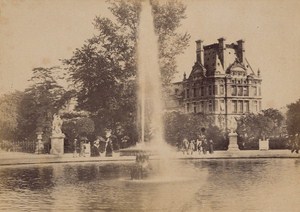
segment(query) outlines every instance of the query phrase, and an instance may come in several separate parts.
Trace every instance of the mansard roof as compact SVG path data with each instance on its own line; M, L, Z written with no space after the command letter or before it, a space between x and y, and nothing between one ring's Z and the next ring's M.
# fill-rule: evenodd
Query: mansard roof
M226 74L238 76L247 76L260 77L258 72L256 75L251 66L245 56L244 40L238 40L236 43L226 44L224 38L218 39L219 43L215 43L208 45L202 45L202 41L197 43L197 48L196 52L197 56L197 60L193 66L190 74L188 79L196 79L208 77L212 77L216 76L221 77Z
M216 55L215 60L215 66L211 73L209 74L212 75L221 75L225 74L225 71L222 65L221 61L218 56L219 55Z

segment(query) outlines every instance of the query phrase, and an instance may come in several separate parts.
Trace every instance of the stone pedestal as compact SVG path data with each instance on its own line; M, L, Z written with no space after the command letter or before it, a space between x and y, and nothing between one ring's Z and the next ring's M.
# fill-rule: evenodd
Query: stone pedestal
M64 154L64 141L65 135L63 134L55 134L57 135L52 135L51 138L51 147L50 154L56 155L60 155Z
M84 155L90 157L91 155L91 150L90 143L85 143L84 145L83 143L84 151Z
M238 137L237 133L233 132L229 133L229 144L227 152L228 151L239 151L239 148L237 142L237 135Z
M35 154L39 154L43 153L44 149L44 145L42 139L42 134L44 133L40 132L35 133L37 134L37 140L35 148Z
M263 140L259 139L259 150L269 150L269 139Z

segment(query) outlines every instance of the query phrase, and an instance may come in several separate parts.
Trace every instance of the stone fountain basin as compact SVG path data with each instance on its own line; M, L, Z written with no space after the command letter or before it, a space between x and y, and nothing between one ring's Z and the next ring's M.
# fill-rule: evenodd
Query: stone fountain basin
M137 145L129 148L124 149L120 149L120 156L135 156L141 154L151 156L156 156L169 155L176 153L176 151L171 148L172 147L166 145L166 146L163 145L155 146L143 144L138 143Z
M151 148L145 145L136 145L136 146L124 149L120 149L119 152L120 152L120 156L135 156L140 154L147 155L152 155L154 154L154 150Z

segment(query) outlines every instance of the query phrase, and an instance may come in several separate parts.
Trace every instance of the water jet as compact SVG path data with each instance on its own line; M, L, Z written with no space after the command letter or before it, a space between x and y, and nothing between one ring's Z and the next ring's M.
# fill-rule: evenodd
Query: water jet
M149 156L157 155L161 160L165 160L171 152L169 146L165 143L164 136L163 114L164 108L162 98L162 85L160 69L158 61L158 41L155 33L152 13L150 3L147 1L142 3L142 10L140 16L137 47L138 61L137 60L138 68L137 76L138 78L138 89L137 93L138 97L138 115L140 131L140 140L135 147L121 150L122 154L132 155L136 155L136 165L131 174L132 178L140 179L143 178L142 172L148 172L148 166L144 165L148 163ZM148 133L146 136L146 130Z

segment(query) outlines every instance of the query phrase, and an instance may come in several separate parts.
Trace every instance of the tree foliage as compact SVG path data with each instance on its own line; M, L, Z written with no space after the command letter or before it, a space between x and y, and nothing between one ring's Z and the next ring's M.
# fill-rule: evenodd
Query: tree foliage
M228 144L226 141L224 133L217 126L213 125L213 121L212 117L210 117L202 113L194 114L186 114L179 112L173 112L169 113L166 113L164 117L165 131L165 138L168 143L174 146L176 145L180 145L183 139L185 138L189 140L196 140L200 134L202 128L206 128L206 135L208 140L212 140L214 144L214 148L218 150L223 150L227 148Z
M171 113L166 113L164 117L165 131L165 137L167 142L173 145L177 144L175 143L181 142L185 137L189 140L194 139L196 139L199 134L200 134L201 130L203 127L207 129L212 123L212 120L207 116L201 113L197 114L186 114L179 112L169 112Z
M275 109L269 108L271 109L264 110L260 113L259 114L255 114L251 113L241 117L238 121L238 125L237 132L241 137L247 137L255 140L273 137L279 136L283 133L284 121L284 117L281 113L281 112Z
M293 103L292 103L287 106L288 110L286 116L287 114L287 130L290 135L293 135L297 133L299 134L300 132L300 99Z
M75 86L77 92L78 104L78 108L84 110L89 111L95 121L97 128L102 127L115 128L117 123L121 123L124 129L134 130L136 127L137 98L136 93L137 88L136 81L137 70L136 51L138 32L139 16L141 9L141 1L137 0L128 1L122 0L109 1L109 9L114 17L110 19L105 17L96 17L93 23L97 32L92 38L88 39L81 48L77 48L71 58L64 60L64 64L68 66L70 73L70 79ZM188 34L182 34L175 32L180 25L180 21L184 18L185 9L184 5L175 1L168 1L165 5L158 1L152 1L154 21L159 40L160 51L159 56L164 85L167 85L173 78L176 68L175 57L183 52L186 47L190 37ZM130 133L136 135L135 131Z
M174 78L174 76L177 72L176 57L184 52L184 51L188 45L191 36L187 33L180 33L176 31L181 25L181 21L186 18L185 13L186 8L184 4L178 1L168 1L165 3L161 3L163 1L155 0L152 1L154 20L154 24L156 32L158 36L159 50L159 61L161 69L162 78L163 84L166 88Z
M70 93L66 91L63 87L58 84L55 76L55 72L58 68L57 67L45 68L40 67L33 69L33 75L30 80L31 84L25 91L24 97L21 102L20 115L20 119L18 124L19 130L19 135L22 139L29 138L34 139L36 131L40 131L44 133L42 138L47 141L50 137L53 114L58 112L62 108L66 102L70 97Z
M4 95L0 97L0 139L7 140L12 140L17 138L18 130L18 124L20 117L20 109L21 105L20 103L22 100L23 96L23 92L17 91L9 94L4 94Z

